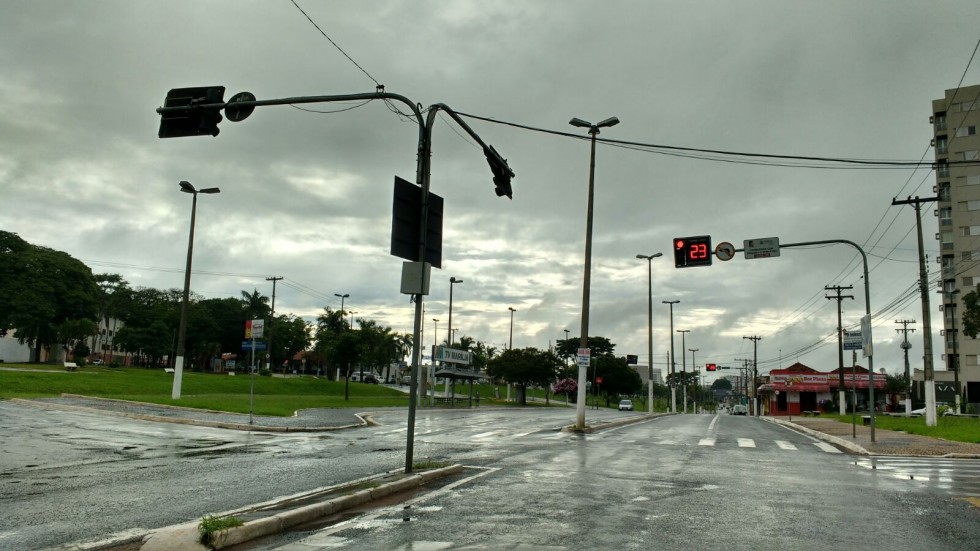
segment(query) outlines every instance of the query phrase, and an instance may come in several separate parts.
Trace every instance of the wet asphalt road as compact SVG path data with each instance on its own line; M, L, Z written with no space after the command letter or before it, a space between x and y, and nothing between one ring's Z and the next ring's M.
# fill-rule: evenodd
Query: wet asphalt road
M892 468L871 469L869 459L852 457L802 435L754 418L704 415L672 416L581 437L554 430L574 419L573 409L485 409L470 411L420 410L416 423L416 459L451 460L470 466L462 477L414 496L406 523L401 502L367 509L335 525L287 534L252 548L259 549L745 549L820 549L865 546L910 549L971 548L980 540L980 513L952 496L961 483L942 483L958 469L977 469L977 461L956 463L934 484L900 478L911 467L874 460ZM330 433L261 433L147 422L95 414L42 410L0 401L0 549L38 549L78 541L94 541L132 529L136 533L283 496L404 467L405 410L378 412L378 426ZM588 411L589 419L629 414Z

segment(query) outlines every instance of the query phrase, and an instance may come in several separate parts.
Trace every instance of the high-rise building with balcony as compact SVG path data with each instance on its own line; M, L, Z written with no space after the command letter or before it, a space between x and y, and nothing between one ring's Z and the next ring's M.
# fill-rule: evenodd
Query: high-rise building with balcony
M958 379L962 393L966 394L966 403L980 409L980 341L962 333L963 296L978 289L980 282L980 135L976 132L980 124L980 85L954 89L946 90L944 98L933 101L930 121L933 127L937 202L935 212L938 219L938 234L941 272L939 290L942 296L943 326L942 339L946 373L937 372L937 402L951 401L942 390Z

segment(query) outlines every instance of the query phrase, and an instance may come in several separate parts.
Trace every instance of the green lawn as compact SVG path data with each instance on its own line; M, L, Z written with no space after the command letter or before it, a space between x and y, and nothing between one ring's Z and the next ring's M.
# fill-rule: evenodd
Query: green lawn
M937 416L937 426L928 428L925 423L925 417L903 417L883 415L875 415L875 428L898 431L954 441L980 443L980 418L947 416ZM851 415L836 415L832 414L826 416L848 424L852 423ZM857 424L862 424L861 415L857 415Z
M4 367L21 368L14 371L0 370L0 399L46 397L57 397L64 393L241 413L249 413L251 376L239 374L235 376L184 372L180 400L171 400L173 375L165 373L162 369L116 368L88 366L69 373L59 366L32 364L4 364ZM379 385L350 382L350 400L344 400L344 383L303 376L285 378L255 376L254 381L254 410L255 414L286 416L305 408L342 408L407 407L408 394Z

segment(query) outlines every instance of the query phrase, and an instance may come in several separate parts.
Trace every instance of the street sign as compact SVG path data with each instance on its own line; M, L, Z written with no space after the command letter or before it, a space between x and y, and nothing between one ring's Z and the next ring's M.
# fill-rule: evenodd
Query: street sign
M596 377L595 380L596 384L602 384L603 380L603 377Z
M863 347L862 331L843 331L843 350L861 350Z
M248 351L252 350L252 343L255 342L255 351L262 351L266 350L266 345L265 341L261 341L244 340L242 343L242 351Z
M588 368L590 364L591 348L579 348L577 351L577 363L580 368Z
M715 251L715 255L719 260L726 261L730 260L734 257L735 251L735 246L728 242L721 242L716 246Z
M862 343L863 357L867 358L873 356L872 333L872 329L870 315L866 315L861 318L862 336Z
M749 259L776 257L780 256L779 243L778 237L761 238L746 240L743 241L744 258Z

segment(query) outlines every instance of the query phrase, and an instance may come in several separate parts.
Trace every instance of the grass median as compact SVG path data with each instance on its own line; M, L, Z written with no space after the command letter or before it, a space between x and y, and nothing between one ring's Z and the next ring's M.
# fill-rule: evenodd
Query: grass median
M69 373L59 366L38 364L3 364L12 370L0 370L0 399L50 397L71 394L238 413L249 413L251 380L249 375L210 374L184 371L180 399L172 400L173 375L160 369L116 368L88 366ZM408 407L408 397L406 393L380 385L350 382L349 400L344 399L344 383L311 376L274 377L256 376L254 380L254 413L260 415L289 416L298 410L310 408L347 408Z

